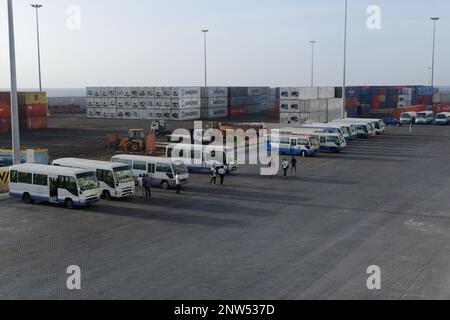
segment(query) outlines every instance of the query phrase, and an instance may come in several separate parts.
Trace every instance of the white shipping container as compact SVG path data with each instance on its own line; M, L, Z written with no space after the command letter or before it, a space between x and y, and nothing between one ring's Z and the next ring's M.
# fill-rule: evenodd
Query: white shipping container
M289 116L289 120L291 124L299 124L300 122L300 113L290 113Z
M162 109L171 109L171 100L169 99L162 99Z
M115 108L109 108L108 111L108 118L111 119L116 119L117 117L117 109Z
M319 99L320 105L319 111L322 112L327 112L328 106L328 100L326 99Z
M92 87L87 87L86 90L86 96L87 98L91 98L95 97L96 88Z
M171 87L164 87L163 90L163 98L165 98L170 99L171 97Z
M101 98L94 98L94 106L97 108L102 106L103 104L103 99Z
M290 102L292 101L288 100L280 100L280 112L289 112L290 108Z
M179 90L179 98L201 98L201 88L199 87L180 87Z
M314 100L319 98L319 89L316 87L300 87L302 88L298 88L300 101L301 100ZM333 95L334 97L334 92ZM293 98L295 97L290 97Z
M182 110L174 109L171 110L171 119L174 120L182 121L193 120L197 120L201 119L201 111L200 107L195 109L186 109Z
M131 87L131 97L133 98L137 98L139 97L139 93L140 89L139 87Z
M279 91L280 89L279 98L282 99L289 99L290 97L290 88L284 87L286 88L280 88Z
M228 116L228 108L226 107L220 107L218 108L212 108L202 109L201 112L201 116L203 119L207 119L224 118Z
M172 99L171 102L171 107L169 108L176 109L196 109L201 108L201 100L198 98L193 98L189 99Z
M150 98L143 99L145 100L145 105L146 107L144 108L149 109L153 109L154 107L154 99Z
M86 101L87 108L88 107L94 107L95 105L95 98L89 97L91 98L87 98Z
M335 98L335 88L333 87L319 87L318 91L319 99L330 99Z
M201 107L204 108L211 108L226 107L228 104L228 98L224 97L217 97L213 98L202 98L201 103Z
M201 88L201 97L204 98L224 97L228 97L228 88L226 87L209 87L205 88Z
M154 89L154 94L155 98L160 99L162 99L164 95L164 88L162 87L157 87L155 88Z
M283 123L289 123L290 121L290 114L288 113L280 113L280 122Z
M110 108L116 108L117 104L116 98L110 98L112 97L108 98L107 99L107 103Z
M116 97L124 98L128 98L131 97L131 88L129 87L116 87Z
M96 107L94 108L93 109L94 113L93 117L96 118L101 118L102 116L102 108Z
M307 100L303 103L305 103L305 112L309 113L313 112L317 112L320 111L320 105L321 107L320 100L316 99L317 100Z
M335 98L333 99L328 99L328 110L331 111L337 111L341 112L343 108L343 100L339 98Z
M155 119L162 119L163 117L163 110L161 109L154 109L153 111L153 115Z
M91 107L88 107L87 110L87 117L90 118L94 118L95 114L95 108Z

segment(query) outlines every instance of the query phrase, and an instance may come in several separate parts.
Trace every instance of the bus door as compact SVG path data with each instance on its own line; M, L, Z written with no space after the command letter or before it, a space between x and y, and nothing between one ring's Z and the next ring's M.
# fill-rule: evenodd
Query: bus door
M58 201L58 179L54 177L50 177L49 180L49 202L53 203L57 203Z
M295 154L297 150L298 144L298 140L296 139L291 138L290 140L290 144L291 154Z

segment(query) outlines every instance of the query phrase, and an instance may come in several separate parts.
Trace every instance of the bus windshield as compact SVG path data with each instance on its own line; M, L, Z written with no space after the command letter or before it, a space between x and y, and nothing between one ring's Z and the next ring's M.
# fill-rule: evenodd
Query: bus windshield
M443 114L439 114L437 117L437 119L446 119L447 116Z
M422 119L426 118L426 114L424 113L418 113L417 116L417 118Z
M97 188L98 188L98 181L95 174L92 172L86 172L88 173L78 174L76 175L79 188L83 191L89 190L93 190Z
M312 146L319 146L319 142L317 138L313 137L312 137L309 139Z
M409 119L410 118L410 114L408 113L403 113L402 115L401 113L401 118Z
M124 166L122 167L118 167L113 169L114 173L114 176L117 183L128 183L134 181L132 172L128 166Z
M188 173L188 170L184 162L180 161L174 161L172 164L173 170L175 173L184 174Z

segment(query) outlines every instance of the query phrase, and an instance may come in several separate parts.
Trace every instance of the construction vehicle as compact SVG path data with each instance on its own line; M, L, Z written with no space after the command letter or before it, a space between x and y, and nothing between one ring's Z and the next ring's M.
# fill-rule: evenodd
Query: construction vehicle
M142 153L149 154L156 150L156 136L153 130L148 134L146 134L144 129L129 129L128 137L124 139L120 137L118 133L114 133L107 135L105 139L106 143L108 149L114 152L118 150L124 151L128 153Z
M168 135L170 133L167 129L167 126L165 121L163 120L156 120L152 122L151 127L151 132L155 134L156 137Z

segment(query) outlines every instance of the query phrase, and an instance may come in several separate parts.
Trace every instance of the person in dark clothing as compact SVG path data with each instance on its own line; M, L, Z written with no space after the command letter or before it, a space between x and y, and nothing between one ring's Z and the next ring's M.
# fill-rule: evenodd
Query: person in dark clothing
M151 198L151 188L150 190L151 183L150 176L149 178L148 174L143 177L143 187L145 191L145 197L147 198Z
M296 175L297 173L297 160L294 156L291 161L291 175L295 170Z

